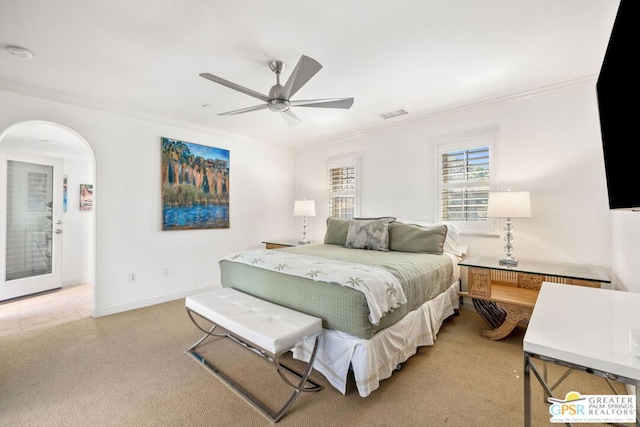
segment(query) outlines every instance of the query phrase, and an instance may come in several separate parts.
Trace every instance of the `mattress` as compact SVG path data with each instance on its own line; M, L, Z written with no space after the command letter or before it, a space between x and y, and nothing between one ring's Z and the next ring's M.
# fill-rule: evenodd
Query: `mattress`
M395 324L409 313L450 288L459 279L459 271L454 257L447 253L441 255L392 251L388 252L346 248L340 245L314 244L273 250L383 268L391 273L399 280L407 300L406 303L383 316L378 324L372 324L369 319L369 308L362 292L336 283L319 281L264 269L228 258L220 261L221 281L223 287L230 287L262 299L305 313L321 318L325 329L345 332L357 338L368 339L372 337L378 332Z

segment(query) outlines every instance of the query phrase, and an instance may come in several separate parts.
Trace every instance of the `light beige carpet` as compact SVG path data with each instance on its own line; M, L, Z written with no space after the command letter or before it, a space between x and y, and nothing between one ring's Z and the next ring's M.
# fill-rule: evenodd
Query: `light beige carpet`
M48 328L0 337L0 426L271 426L269 420L196 362L183 351L201 336L185 314L183 299L172 302L97 319L87 318ZM452 318L443 325L435 345L422 348L367 398L361 398L352 383L345 396L334 389L316 372L313 377L327 387L317 393L304 393L277 425L290 426L521 426L523 422L522 340L525 330L519 327L506 339L494 342L481 339L480 332L488 327L475 312L461 311L461 315ZM269 363L229 341L210 345L207 350L218 365L259 396L271 402L287 395L288 391ZM575 371L557 390L559 397L572 390L585 394L610 394L611 390L603 379ZM544 403L540 386L533 380L534 426L549 426L548 406ZM550 377L557 377L564 371L552 365ZM626 395L624 387L617 383L618 390Z

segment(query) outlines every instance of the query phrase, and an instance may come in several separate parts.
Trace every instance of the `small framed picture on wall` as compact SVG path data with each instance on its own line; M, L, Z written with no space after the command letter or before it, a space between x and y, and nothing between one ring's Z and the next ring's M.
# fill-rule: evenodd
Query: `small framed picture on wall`
M63 180L63 212L67 212L67 179L68 181L67 175L64 175Z
M80 184L80 211L93 211L93 184Z

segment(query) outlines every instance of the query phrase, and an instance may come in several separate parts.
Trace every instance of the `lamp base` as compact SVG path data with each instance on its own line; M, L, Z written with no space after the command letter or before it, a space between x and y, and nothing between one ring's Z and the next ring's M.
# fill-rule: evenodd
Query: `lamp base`
M304 239L302 241L301 239L298 243L298 244L302 244L302 245L306 244L310 244L311 242L311 241Z
M499 260L499 264L502 265L518 266L518 260L510 256L508 256L504 258Z

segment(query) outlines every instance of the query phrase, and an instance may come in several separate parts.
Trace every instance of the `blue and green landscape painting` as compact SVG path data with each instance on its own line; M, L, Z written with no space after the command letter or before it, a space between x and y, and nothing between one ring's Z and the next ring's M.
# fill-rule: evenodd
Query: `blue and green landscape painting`
M219 228L229 228L229 151L222 149L205 146L162 137L162 190L163 212L163 230L177 230Z

